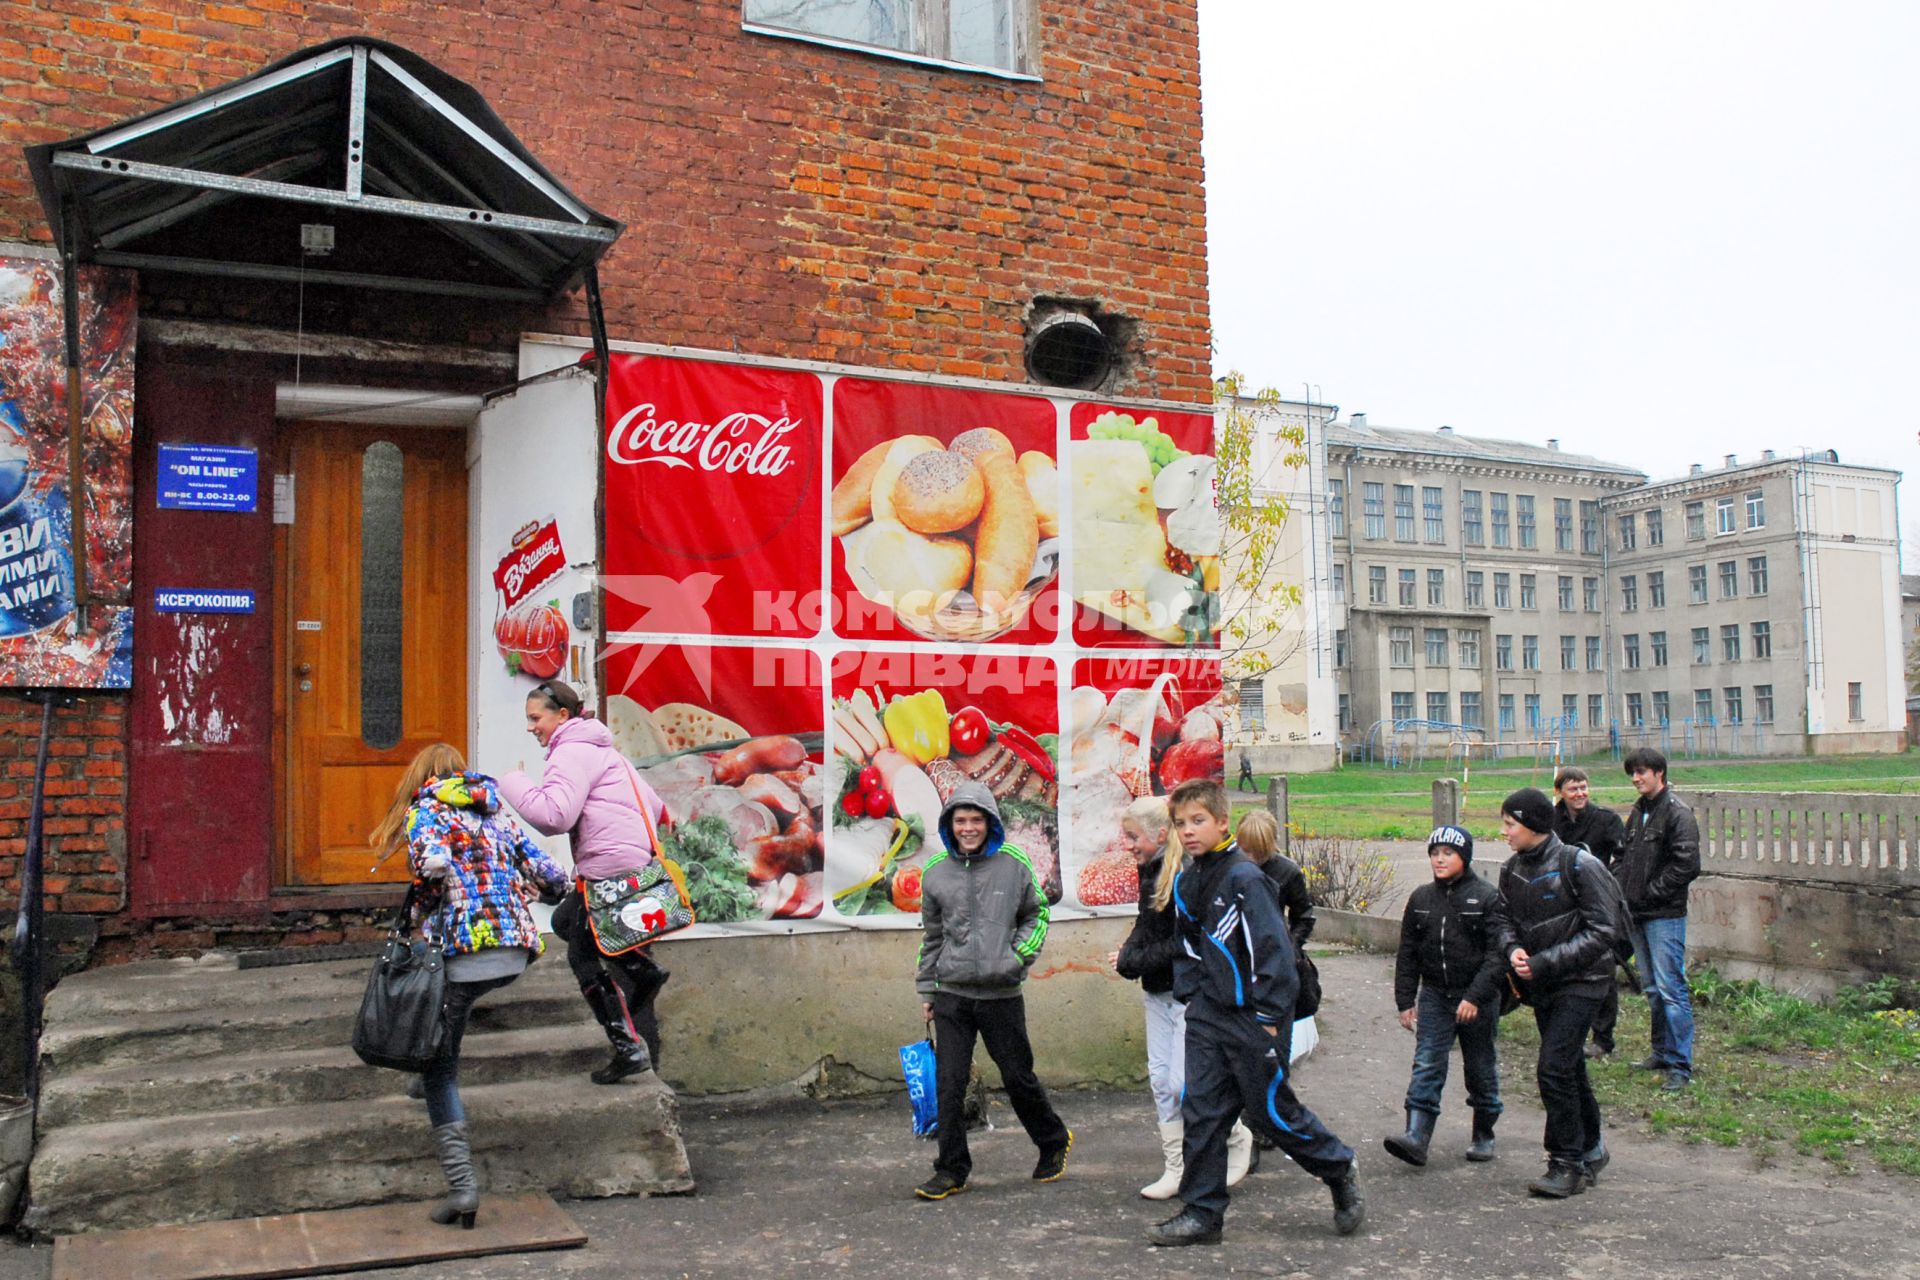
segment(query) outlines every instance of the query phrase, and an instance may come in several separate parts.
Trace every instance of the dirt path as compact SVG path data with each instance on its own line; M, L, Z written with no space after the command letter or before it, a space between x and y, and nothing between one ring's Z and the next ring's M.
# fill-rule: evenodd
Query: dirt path
M1077 1134L1070 1172L1059 1184L1029 1182L1033 1152L1002 1102L994 1105L996 1131L975 1141L975 1183L968 1193L937 1205L912 1201L908 1190L927 1173L932 1147L909 1136L904 1098L744 1109L690 1101L683 1120L701 1191L680 1199L569 1203L593 1243L579 1251L380 1272L397 1280L542 1278L589 1280L694 1276L1042 1276L1050 1280L1107 1280L1116 1275L1378 1277L1697 1277L1714 1280L1807 1276L1920 1278L1910 1225L1915 1184L1880 1174L1845 1175L1795 1156L1764 1167L1747 1154L1650 1138L1629 1116L1608 1116L1613 1162L1598 1189L1564 1203L1530 1199L1522 1185L1541 1168L1539 1111L1529 1063L1503 1062L1508 1111L1500 1127L1501 1159L1486 1166L1461 1161L1468 1126L1456 1070L1430 1167L1419 1172L1387 1158L1378 1143L1397 1123L1413 1042L1392 1020L1389 961L1360 954L1326 959L1322 1048L1298 1070L1300 1096L1360 1151L1371 1218L1358 1237L1334 1237L1325 1189L1272 1156L1236 1195L1221 1248L1160 1251L1143 1246L1144 1227L1170 1212L1134 1194L1156 1170L1157 1153L1145 1093L1063 1093L1057 1105ZM48 1251L0 1248L0 1280L42 1280Z

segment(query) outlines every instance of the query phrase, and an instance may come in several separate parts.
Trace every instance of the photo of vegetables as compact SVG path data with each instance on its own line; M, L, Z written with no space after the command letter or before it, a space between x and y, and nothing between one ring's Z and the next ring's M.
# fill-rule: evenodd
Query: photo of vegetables
M1082 647L1217 647L1223 522L1214 500L1213 420L1209 415L1173 412L1150 414L1077 403L1070 412L1071 435L1066 468L1074 548L1070 579L1075 602L1073 641Z
M1058 414L1052 402L1036 397L844 378L834 386L830 518L837 631L848 638L895 640L1046 642L1054 637L1060 554L1060 486L1056 463Z
M1058 811L1057 672L1050 658L989 654L942 655L846 651L834 658L826 792L830 802L825 889L835 914L851 918L918 913L921 872L928 858L939 850L938 821L942 807L962 782L975 781L988 788L999 806L1007 842L1019 847L1032 863L1049 903L1062 899Z
M650 645L622 647L608 656L606 715L617 748L665 802L667 821L660 833L663 851L682 869L698 925L819 917L825 903L822 838L826 787L821 675L818 656L802 649Z
M1083 658L1074 665L1065 755L1074 841L1066 860L1065 879L1076 903L1091 908L1137 903L1139 887L1134 857L1122 842L1121 817L1136 797L1165 794L1192 778L1224 779L1226 712L1218 659L1208 654L1159 658Z

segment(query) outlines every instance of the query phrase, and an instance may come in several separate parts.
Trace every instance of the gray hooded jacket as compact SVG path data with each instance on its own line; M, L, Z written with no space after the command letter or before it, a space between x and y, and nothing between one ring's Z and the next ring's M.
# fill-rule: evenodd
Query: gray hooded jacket
M944 992L980 999L1013 998L1045 942L1049 919L1048 905L1028 855L1006 841L997 802L985 786L971 780L957 787L942 809L938 831L944 850L929 859L923 870L921 911L923 930L915 988L923 999ZM976 808L988 816L988 837L980 851L969 855L956 849L950 818L958 807Z

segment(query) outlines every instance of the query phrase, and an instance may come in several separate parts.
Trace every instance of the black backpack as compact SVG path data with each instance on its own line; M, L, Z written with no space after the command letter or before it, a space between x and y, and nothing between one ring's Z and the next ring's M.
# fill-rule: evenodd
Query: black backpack
M1631 916L1623 891L1613 873L1583 845L1563 845L1564 853L1560 870L1562 879L1577 904L1580 900L1579 882L1575 873L1578 856L1584 853L1600 868L1602 906L1610 918L1614 931L1613 953L1616 963L1631 970L1635 953L1632 939Z

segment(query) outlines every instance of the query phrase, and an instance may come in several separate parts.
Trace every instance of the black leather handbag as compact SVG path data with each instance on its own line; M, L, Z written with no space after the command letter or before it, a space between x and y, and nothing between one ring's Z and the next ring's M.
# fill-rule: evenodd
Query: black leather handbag
M438 1057L447 1039L444 1011L446 968L442 947L437 943L409 941L405 932L413 894L410 889L395 925L373 967L354 1026L351 1047L366 1064L419 1074Z

